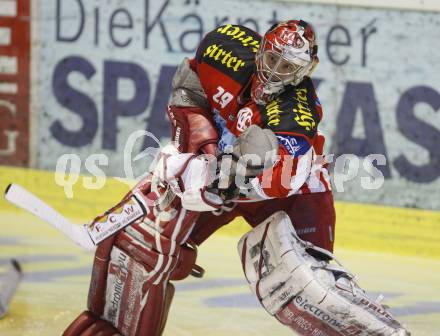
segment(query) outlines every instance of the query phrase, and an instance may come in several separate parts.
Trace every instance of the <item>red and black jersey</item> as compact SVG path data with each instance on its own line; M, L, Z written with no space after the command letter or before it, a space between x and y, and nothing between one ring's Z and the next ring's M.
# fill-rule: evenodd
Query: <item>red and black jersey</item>
M198 47L196 57L191 61L191 65L198 75L211 107L211 111L220 135L219 144L219 149L223 151L226 146L233 144L238 136L251 124L270 129L274 132L279 141L281 158L271 177L274 181L269 188L260 188L261 193L268 197L285 197L293 191L297 192L300 186L293 186L291 182L282 181L282 175L281 167L284 161L284 155L294 159L289 177L298 175L297 167L304 168L307 164L299 162L302 156L310 158L312 151L321 154L323 138L317 141L318 133L318 125L322 117L322 110L311 79L307 77L297 86L287 86L284 92L264 106L255 104L249 97L249 90L251 83L255 78L255 55L259 47L261 36L257 33L243 26L229 24L220 27L207 34ZM308 175L311 167L307 167Z
M257 105L258 110L261 117L261 125L272 130L277 136L281 136L298 138L303 139L312 145L316 134L318 125L322 118L322 111L320 103L316 95L314 87L311 79L307 77L297 86L287 86L284 92L264 106ZM286 145L286 142L281 141L282 144Z
M255 54L259 47L261 36L255 32L243 26L227 24L229 25L222 26L207 34L198 47L195 59L192 62L193 66L199 77L203 88L208 98L212 110L225 120L228 128L232 125L238 110L243 106L243 102L241 98L255 72Z

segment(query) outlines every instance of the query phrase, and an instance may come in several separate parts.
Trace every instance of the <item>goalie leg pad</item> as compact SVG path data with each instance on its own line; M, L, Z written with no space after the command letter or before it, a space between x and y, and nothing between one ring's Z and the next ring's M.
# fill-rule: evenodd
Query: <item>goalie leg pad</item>
M168 282L176 269L176 278L182 278L188 274L180 269L192 269L192 265L175 268L186 262L180 259L185 253L181 254L182 246L195 219L195 214L182 209L175 211L174 219L167 223L159 223L148 217L128 227L116 236L110 256L106 285L105 303L102 317L116 327L124 335L142 335L147 329L150 336L160 335L164 325L169 304L171 300L173 291ZM195 257L191 257L190 263L194 261ZM170 231L170 226L175 228Z
M341 336L355 335L364 336L368 335L385 336L409 335L405 328L393 318L386 308L370 299L354 280L354 276L339 264L333 264L334 256L329 252L300 239L296 233L288 215L280 210L241 238L238 248L246 278L252 290L268 313L274 316L282 323L302 335Z
M98 334L104 336L111 336L120 335L118 331L108 322L101 319L87 310L78 316L63 333L63 336L90 336Z
M157 336L161 334L165 325L167 314L174 292L174 287L168 282L173 279L182 279L189 275L195 267L197 248L189 246L186 242L193 228L199 214L182 208L179 197L164 202L148 204L149 208L146 215L121 231L100 243L96 251L88 301L88 308L91 314L113 326L119 333L125 336L135 336L144 335ZM68 329L68 335L81 335L78 329ZM148 197L148 189L138 185ZM101 322L93 328L99 328ZM200 275L201 271L197 269L197 274ZM82 326L79 322L78 328Z

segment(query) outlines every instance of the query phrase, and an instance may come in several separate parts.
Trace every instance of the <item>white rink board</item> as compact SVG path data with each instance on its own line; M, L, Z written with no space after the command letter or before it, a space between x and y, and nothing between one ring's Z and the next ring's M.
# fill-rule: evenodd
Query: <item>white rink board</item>
M369 191L361 188L360 178L369 176L362 166L357 179L344 184L345 192L335 193L338 199L434 209L439 209L440 187L440 112L440 79L434 66L440 59L440 14L436 13L284 2L218 1L186 1L110 0L105 2L78 0L48 1L36 6L33 25L35 41L33 46L35 75L32 82L33 113L37 113L37 148L35 160L37 168L53 169L60 155L67 153L77 153L81 159L84 172L84 161L91 153L103 153L109 156L109 164L101 167L109 174L123 176L123 148L130 133L138 129L147 129L163 139L169 134L164 111L173 70L184 56L190 57L202 36L222 22L240 22L263 33L275 19L301 18L314 24L319 35L321 63L314 76L321 81L318 91L325 113L321 128L327 135L327 153L353 153L362 156L372 153L386 154L387 166L383 169L386 179L382 189ZM136 142L136 152L140 151L142 139ZM138 168L144 170L146 165L138 163Z

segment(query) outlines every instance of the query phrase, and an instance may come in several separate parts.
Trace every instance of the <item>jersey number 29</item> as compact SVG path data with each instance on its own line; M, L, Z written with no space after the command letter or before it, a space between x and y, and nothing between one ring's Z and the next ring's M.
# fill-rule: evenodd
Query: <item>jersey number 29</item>
M233 96L231 93L227 92L225 92L224 88L220 86L218 86L217 89L218 90L216 94L213 96L213 100L221 105L222 108L224 108L232 101L233 97Z

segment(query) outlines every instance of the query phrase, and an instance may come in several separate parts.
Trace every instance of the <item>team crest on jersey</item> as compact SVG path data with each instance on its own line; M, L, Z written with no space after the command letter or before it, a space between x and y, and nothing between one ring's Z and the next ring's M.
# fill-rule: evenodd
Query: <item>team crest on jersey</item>
M238 113L237 123L236 127L238 131L243 132L252 124L252 120L253 114L252 110L248 107L246 107L241 109Z

